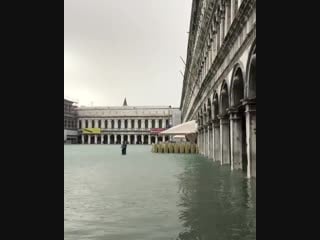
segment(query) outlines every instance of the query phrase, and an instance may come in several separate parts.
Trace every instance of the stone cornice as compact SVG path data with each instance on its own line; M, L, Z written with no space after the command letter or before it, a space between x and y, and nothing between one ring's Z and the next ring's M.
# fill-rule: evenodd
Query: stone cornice
M209 5L205 11L210 12L209 17L205 17L205 21L204 25L205 31L203 31L201 27L199 31L202 31L199 36L199 40L196 45L202 45L201 48L201 53L197 54L196 56L192 55L196 49L200 47L194 45L195 43L196 34L191 36L190 34L189 37L188 44L187 57L185 71L185 73L183 83L182 93L180 103L180 108L182 111L183 103L185 100L185 95L187 91L187 87L189 80L190 82L190 77L189 77L191 69L189 68L194 68L194 64L198 65L199 58L202 54L204 46L206 41L200 39L204 38L205 40L208 34L215 11L214 11L217 5L217 1L209 1ZM195 19L192 15L190 23L190 28L189 32L191 33L191 24L194 25L196 21L198 24L199 20L199 16L198 15ZM194 91L194 87L197 85L196 81L193 85L192 93ZM195 1L193 1L193 4L195 4ZM204 15L208 16L208 13Z

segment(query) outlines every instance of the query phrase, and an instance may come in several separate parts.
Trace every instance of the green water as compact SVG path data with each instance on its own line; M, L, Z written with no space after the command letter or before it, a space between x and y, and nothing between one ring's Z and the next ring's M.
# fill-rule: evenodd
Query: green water
M231 172L228 166L220 166L198 155L162 154L150 153L151 146L128 146L127 155L123 156L119 145L65 145L64 150L64 240L72 240L89 239L120 240L213 240L256 239L256 181L246 179L244 174L240 171Z

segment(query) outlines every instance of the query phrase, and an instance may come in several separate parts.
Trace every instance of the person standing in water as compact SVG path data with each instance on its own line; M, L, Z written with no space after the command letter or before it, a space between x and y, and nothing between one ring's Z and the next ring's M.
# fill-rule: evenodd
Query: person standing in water
M121 146L122 151L122 155L126 155L127 144L126 141L123 141L123 142Z

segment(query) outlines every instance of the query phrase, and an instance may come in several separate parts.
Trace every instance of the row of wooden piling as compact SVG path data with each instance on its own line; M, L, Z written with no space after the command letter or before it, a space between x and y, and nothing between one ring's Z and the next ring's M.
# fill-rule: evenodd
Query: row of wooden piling
M152 152L157 153L194 153L194 154L199 152L198 147L196 144L186 143L159 143L157 144L153 144L152 147Z

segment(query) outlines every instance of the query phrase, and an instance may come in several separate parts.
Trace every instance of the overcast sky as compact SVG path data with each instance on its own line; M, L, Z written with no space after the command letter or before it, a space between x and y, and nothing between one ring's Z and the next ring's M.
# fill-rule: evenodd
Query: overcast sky
M64 0L64 96L79 101L79 105L110 106L117 106L122 105L125 96L129 105L171 105L179 108L183 79L179 71L184 72L184 65L179 56L186 57L188 34L192 0Z

